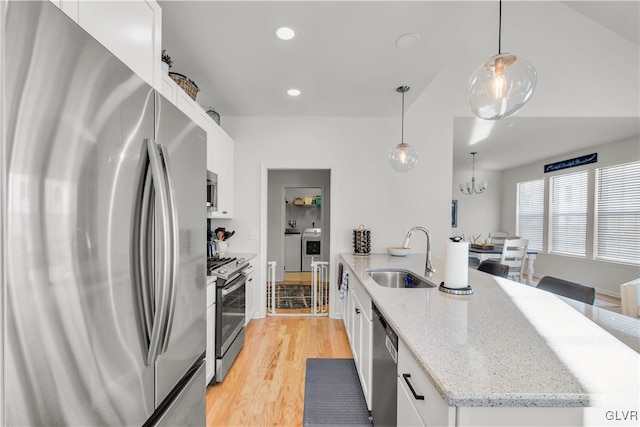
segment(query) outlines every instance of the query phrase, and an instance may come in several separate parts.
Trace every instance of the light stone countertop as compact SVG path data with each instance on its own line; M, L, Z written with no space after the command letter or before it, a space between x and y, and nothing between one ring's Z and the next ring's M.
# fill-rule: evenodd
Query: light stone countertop
M473 295L459 296L443 293L436 288L422 289L390 289L377 285L366 273L366 269L405 268L424 278L425 254L412 254L406 257L395 257L385 254L373 254L365 257L342 253L341 258L347 264L443 398L447 405L461 407L489 406L494 407L627 407L637 409L640 396L640 355L553 294L469 268L469 282L474 291ZM434 259L436 273L428 280L434 284L442 283L444 276L444 260Z

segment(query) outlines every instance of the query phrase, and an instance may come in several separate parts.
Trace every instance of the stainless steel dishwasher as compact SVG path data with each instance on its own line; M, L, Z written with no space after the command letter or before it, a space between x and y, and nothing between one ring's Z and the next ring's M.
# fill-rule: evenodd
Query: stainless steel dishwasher
M374 303L373 305L373 331L372 366L372 419L375 427L390 426L396 426L397 420L397 359L398 337L388 324Z

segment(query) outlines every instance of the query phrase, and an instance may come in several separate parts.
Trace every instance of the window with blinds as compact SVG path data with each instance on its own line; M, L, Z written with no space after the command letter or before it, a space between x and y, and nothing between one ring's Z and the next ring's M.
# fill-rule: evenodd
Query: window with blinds
M543 251L544 221L544 179L530 181L517 183L517 215L516 234L524 239L529 239L528 248L532 250Z
M596 240L595 244L596 252L596 258L625 262L640 263L640 162L596 169Z
M586 252L588 181L588 172L586 170L580 172L555 176L551 178L551 195L550 208L551 214L550 218L551 242L550 252L580 256L585 256Z

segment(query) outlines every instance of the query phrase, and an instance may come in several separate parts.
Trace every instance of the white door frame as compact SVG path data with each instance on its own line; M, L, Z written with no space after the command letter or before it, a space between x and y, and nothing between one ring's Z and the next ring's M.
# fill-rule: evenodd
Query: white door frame
M258 294L256 299L259 305L259 309L258 314L260 318L266 317L266 302L267 264L267 251L268 207L268 172L271 170L328 170L330 175L330 207L329 212L331 224L329 228L330 243L328 261L329 259L329 318L335 318L340 316L336 312L336 293L333 287L335 271L334 258L335 232L333 224L335 220L335 203L333 203L335 187L334 182L335 165L274 165L261 163L260 186L260 251L259 255L260 269L259 285L257 289Z

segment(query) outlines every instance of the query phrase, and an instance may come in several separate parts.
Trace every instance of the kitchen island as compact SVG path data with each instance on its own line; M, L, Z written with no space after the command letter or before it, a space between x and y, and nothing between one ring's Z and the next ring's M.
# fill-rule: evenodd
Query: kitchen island
M342 253L341 262L351 271L399 337L401 342L400 351L405 347L447 406L456 408L457 425L468 424L471 419L482 420L482 408L491 408L495 411L484 420L489 423L517 408L522 415L521 422L536 424L536 418L524 419L536 413L534 409L545 408L550 416L544 416L539 420L553 418L558 424L602 424L610 410L634 411L637 423L640 381L640 355L555 295L508 280L470 269L469 282L473 289L473 295L449 295L435 288L395 289L380 286L367 275L369 269L401 268L424 278L425 254L413 254L406 257L394 257L384 254L374 254L365 257ZM428 280L436 286L444 279L444 261L435 259L436 272ZM494 412L502 408L506 411Z

